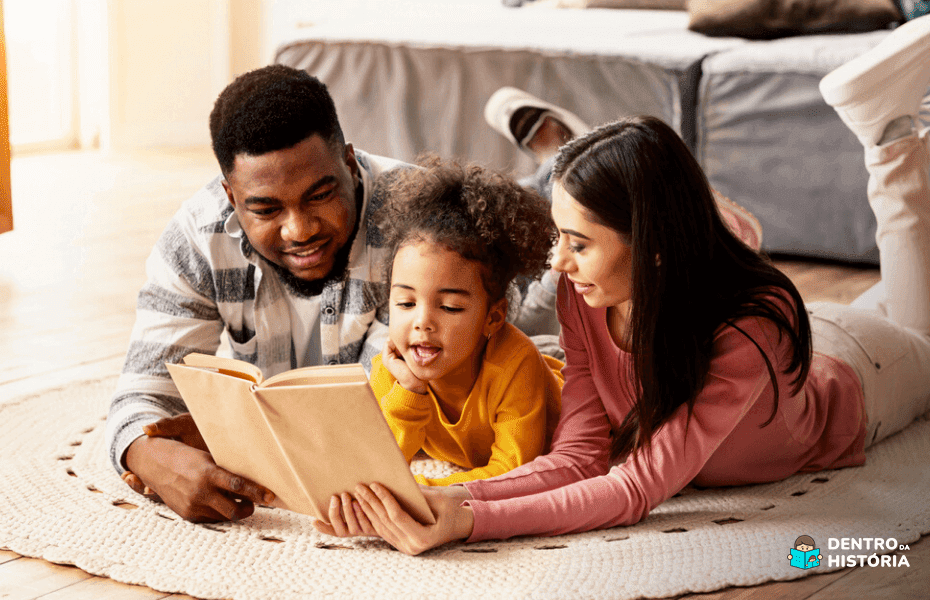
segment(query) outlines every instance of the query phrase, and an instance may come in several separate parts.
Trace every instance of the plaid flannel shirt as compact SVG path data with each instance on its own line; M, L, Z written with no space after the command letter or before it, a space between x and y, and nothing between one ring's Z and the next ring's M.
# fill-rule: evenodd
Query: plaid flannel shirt
M111 461L119 473L124 472L123 457L130 444L143 434L143 425L187 410L164 365L178 362L190 352L216 354L225 331L233 357L259 366L265 378L301 366L294 356L285 286L249 244L218 177L184 203L163 232L146 263L148 281L139 293L136 320L124 366L111 402L106 431L106 441ZM320 297L321 353L324 363L333 364L360 362L369 370L371 358L380 351L387 337L387 286L382 277L384 252L380 235L370 218L381 201L371 193L379 175L404 163L356 150L364 194L359 229L350 254L346 279L326 285Z

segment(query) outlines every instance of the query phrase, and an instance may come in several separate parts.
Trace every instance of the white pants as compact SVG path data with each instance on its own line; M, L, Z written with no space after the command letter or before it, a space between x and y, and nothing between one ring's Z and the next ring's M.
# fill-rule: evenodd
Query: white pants
M862 382L867 420L866 447L900 430L930 409L930 153L926 131L866 151L866 165L870 175L868 197L878 223L876 237L880 254L882 285L848 306L829 303L813 303L808 306L813 334L814 350L843 360L856 371Z

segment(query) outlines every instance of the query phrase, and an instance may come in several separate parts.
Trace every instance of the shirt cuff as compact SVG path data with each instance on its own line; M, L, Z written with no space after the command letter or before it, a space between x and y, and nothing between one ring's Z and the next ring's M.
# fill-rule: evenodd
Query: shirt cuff
M406 389L399 382L395 381L387 397L389 405L397 406L407 408L421 409L429 405L430 394L419 394Z

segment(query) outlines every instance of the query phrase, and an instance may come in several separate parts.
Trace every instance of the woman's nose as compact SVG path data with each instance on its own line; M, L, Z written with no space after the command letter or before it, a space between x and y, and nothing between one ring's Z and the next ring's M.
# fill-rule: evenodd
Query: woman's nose
M567 272L570 262L569 258L569 254L562 241L559 241L553 250L551 265L552 269L558 272Z

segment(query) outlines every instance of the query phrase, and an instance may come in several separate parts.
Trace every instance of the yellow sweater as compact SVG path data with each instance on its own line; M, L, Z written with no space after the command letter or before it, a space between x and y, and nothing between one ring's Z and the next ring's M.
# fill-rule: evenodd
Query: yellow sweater
M408 462L420 448L435 459L453 463L470 470L439 479L416 478L425 485L447 485L496 476L532 460L547 449L559 415L563 377L560 370L564 363L550 357L541 355L530 339L508 322L489 341L478 377L463 406L460 418L454 424L448 420L431 389L427 394L418 394L404 389L383 365L379 354L372 360L371 385L398 443Z

